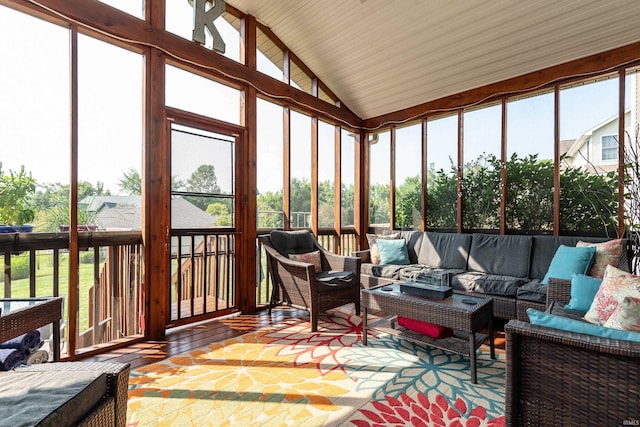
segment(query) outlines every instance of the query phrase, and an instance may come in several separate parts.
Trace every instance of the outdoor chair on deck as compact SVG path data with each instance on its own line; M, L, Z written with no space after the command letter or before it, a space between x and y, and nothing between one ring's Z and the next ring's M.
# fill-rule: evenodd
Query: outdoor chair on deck
M268 270L272 276L274 287L269 310L276 304L278 298L292 306L309 311L312 332L317 331L319 315L329 309L351 303L355 304L356 314L360 314L360 258L340 256L325 250L308 230L293 231L273 230L270 235L259 236L266 253Z

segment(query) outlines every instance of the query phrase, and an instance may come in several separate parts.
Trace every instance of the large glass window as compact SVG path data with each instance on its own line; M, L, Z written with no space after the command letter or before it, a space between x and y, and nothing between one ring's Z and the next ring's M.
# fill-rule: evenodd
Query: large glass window
M395 129L396 150L395 159L395 183L396 187L395 210L395 228L406 228L421 229L421 197L422 191L421 187L422 151L422 123L416 123Z
M141 183L140 176L142 157L143 59L141 55L81 34L78 39L78 107L79 111L78 178L79 182L78 207L78 225L95 225L101 230L141 230ZM118 67L110 66L118 63Z
M596 81L590 81L562 88L560 92L560 135L561 143L560 200L560 227L562 232L589 232L612 235L617 234L618 185L616 161L602 160L602 135L618 135L618 107L619 79L613 76Z
M341 210L341 227L354 226L355 192L355 160L356 138L355 134L345 129L341 129Z
M240 107L241 99L241 91L173 66L166 65L166 105L187 111L214 118L234 124L241 124L241 111Z
M426 222L428 228L442 228L455 229L457 225L457 168L458 124L457 114L445 117L427 120L427 205Z
M257 227L262 228L282 228L284 224L283 201L283 178L282 173L284 169L283 156L283 120L284 114L282 106L257 98L257 217Z
M502 110L501 105L495 105L464 112L464 135L463 204L463 229L498 229L500 224L500 185Z
M335 224L335 150L336 130L335 126L322 121L318 121L318 223L319 227L329 227L333 228Z
M26 179L30 176L35 182L35 188L30 189L9 202L12 207L21 206L18 210L0 212L0 224L20 225L25 223L35 224L35 232L58 231L59 219L53 212L64 214L64 223L68 223L70 168L70 61L69 30L13 10L0 5L0 35L3 66L0 72L0 115L2 122L0 129L1 152L0 157L0 176L8 176L11 172Z
M128 13L138 18L143 19L144 17L144 12L145 0L98 0L111 6Z
M310 94L312 93L312 79L304 70L295 60L290 60L290 82L291 86L304 91Z
M271 77L280 81L284 81L284 51L277 45L259 28L256 31L256 63L257 70Z
M369 165L370 169L369 208L369 222L371 227L389 227L390 221L390 131L385 131L370 136L369 140L370 160Z
M632 271L636 272L640 271L640 257L637 256L640 239L640 117L640 71L636 68L627 70L625 81L625 136L624 141L625 183L625 203L624 208L626 225L630 240L635 247L634 251L636 255L631 260Z
M166 0L165 26L166 30L188 40L192 40L193 35L194 23L193 1L186 1ZM225 44L225 49L224 56L237 62L243 62L243 58L240 58L240 34L239 32L241 21L236 17L226 12L213 21L215 26ZM207 29L205 29L205 47L209 49L213 48L213 40ZM207 10L211 7L211 3L207 1ZM132 0L118 0L121 2L128 2Z
M618 158L618 148L617 135L603 135L601 138L601 160L604 161L612 160L616 161Z
M506 190L506 228L512 231L521 232L548 233L553 231L554 221L553 209L554 163L554 93L550 92L520 99L511 100L507 104L507 154L506 171L507 175Z
M306 228L311 226L311 118L303 114L291 110L290 117L290 168L291 172L290 187L290 220L292 228Z

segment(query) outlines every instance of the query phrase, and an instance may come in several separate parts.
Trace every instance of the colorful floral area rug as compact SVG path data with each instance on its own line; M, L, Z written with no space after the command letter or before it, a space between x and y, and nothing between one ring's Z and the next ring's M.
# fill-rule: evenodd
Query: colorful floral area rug
M308 319L290 319L274 326L182 354L132 371L129 384L128 426L287 426L503 426L505 366L503 353L496 361L489 358L488 348L480 348L477 359L478 385L470 382L469 361L463 357L420 345L371 330L366 347L362 343L362 319L344 308L329 312L321 318L318 332L311 334Z

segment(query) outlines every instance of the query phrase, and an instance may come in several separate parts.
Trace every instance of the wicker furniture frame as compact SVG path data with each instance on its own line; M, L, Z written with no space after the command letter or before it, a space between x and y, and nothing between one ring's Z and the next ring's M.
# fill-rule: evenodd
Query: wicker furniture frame
M12 303L26 302L30 305L17 309L13 309L7 312L3 310L0 316L0 342L4 342L49 324L53 324L53 360L56 361L60 360L60 323L63 313L62 303L63 305L63 297L51 297L48 298L6 299L0 299L0 306L7 302Z
M538 426L633 425L640 423L640 343L599 337L536 326L522 321L512 320L505 326L507 348L506 391L506 426L534 425ZM550 279L547 300L548 304L555 301L566 304L570 297L570 281Z
M61 376L70 371L96 371L107 374L107 391L98 404L89 413L84 416L78 425L96 427L122 427L126 426L128 391L128 385L130 370L130 365L126 363L80 362L58 362L37 364L16 368L15 371L32 372L50 371L59 372ZM0 373L0 380L4 375L10 376L12 371ZM55 384L52 384L52 390L55 390Z
M280 254L271 243L269 234L257 237L265 250L267 258L267 269L273 278L274 288L270 302L269 313L279 298L294 307L310 311L311 332L317 332L319 315L324 311L350 303L355 303L356 314L360 314L360 259L356 257L347 257L334 254L324 249L317 240L313 239L314 249L320 251L323 271L335 271L354 272L353 276L338 286L329 286L316 280L316 274L313 264L292 260Z
M395 283L362 290L363 322L363 344L367 346L367 309L382 311L390 316L371 325L372 328L404 338L465 356L470 358L471 378L473 383L477 383L476 362L476 350L485 339L489 337L491 352L491 358L495 358L494 338L493 303L492 298L480 298L455 294L451 297L441 300L422 297L400 292L400 283ZM394 328L394 320L396 315L435 324L455 330L455 336L450 338L434 339L400 327ZM488 325L489 336L477 333ZM477 304L466 304L461 301L467 299L474 300ZM386 325L391 322L390 328Z

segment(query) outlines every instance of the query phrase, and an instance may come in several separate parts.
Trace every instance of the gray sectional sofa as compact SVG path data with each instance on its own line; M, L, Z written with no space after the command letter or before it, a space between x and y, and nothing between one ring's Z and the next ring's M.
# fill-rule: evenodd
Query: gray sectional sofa
M371 263L370 250L356 252L352 255L361 257L361 285L366 288L393 282L418 279L436 283L449 283L456 293L491 297L494 301L494 314L497 318L527 320L526 309L532 307L543 311L546 303L546 286L540 283L544 277L559 245L574 246L580 241L597 243L610 239L593 237L534 235L465 234L438 232L400 231L400 237L406 240L410 265L378 265ZM618 267L629 272L628 249L623 255Z

